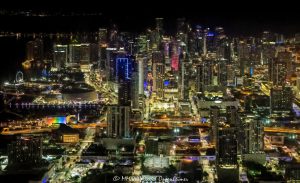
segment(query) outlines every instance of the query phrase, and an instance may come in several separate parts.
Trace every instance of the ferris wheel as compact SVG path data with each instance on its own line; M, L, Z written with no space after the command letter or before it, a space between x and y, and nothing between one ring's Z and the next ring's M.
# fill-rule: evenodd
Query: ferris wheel
M16 78L15 79L16 83L22 83L24 81L23 78L23 73L20 71L19 70L16 74Z

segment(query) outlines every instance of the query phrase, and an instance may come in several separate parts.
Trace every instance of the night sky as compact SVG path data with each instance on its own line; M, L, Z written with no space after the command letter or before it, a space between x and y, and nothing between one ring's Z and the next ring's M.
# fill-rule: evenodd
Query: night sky
M105 27L114 23L119 25L121 31L143 32L148 27L153 28L155 25L154 17L165 17L165 28L168 33L174 33L177 18L185 17L194 27L197 24L208 27L223 26L227 34L232 35L258 35L264 30L269 30L275 32L282 33L291 36L300 31L300 22L299 15L300 9L295 3L287 1L278 3L274 1L241 1L237 2L223 1L207 1L197 0L165 1L151 0L134 2L129 0L125 1L121 1L117 0L113 1L105 1L101 0L95 1L88 0L75 2L76 1L70 1L45 0L38 3L27 1L21 4L3 6L2 9L17 10L32 9L36 11L63 12L101 12L103 16L85 17L75 17L69 18L59 17L51 19L40 18L0 17L2 24L1 29L20 31L48 31L52 32L63 31L94 31L101 27Z

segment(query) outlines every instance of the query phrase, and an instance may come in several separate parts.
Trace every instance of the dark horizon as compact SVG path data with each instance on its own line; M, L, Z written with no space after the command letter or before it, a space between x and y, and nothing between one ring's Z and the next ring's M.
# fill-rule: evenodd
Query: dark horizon
M199 25L212 28L219 26L223 26L227 35L232 36L260 36L264 30L286 35L289 37L300 31L300 25L297 19L297 11L291 8L290 12L276 11L272 8L266 10L260 9L253 9L249 8L243 9L214 9L211 11L199 8L193 6L189 7L185 5L178 7L170 8L150 6L146 6L142 8L136 8L128 5L124 7L123 12L120 5L113 9L107 9L89 5L81 7L56 7L50 6L46 8L42 7L27 6L20 8L8 8L4 10L18 12L31 10L34 12L41 12L45 11L56 16L46 17L38 17L14 16L0 15L0 21L2 22L1 31L26 32L69 32L96 31L101 27L108 27L112 24L119 26L120 31L134 32L139 33L143 32L148 28L154 28L155 24L155 18L158 17L164 18L164 26L167 33L172 34L176 31L176 18L186 18L187 22L191 23L192 27ZM72 11L79 14L76 16L68 16L62 17L56 13L72 14ZM95 15L84 16L81 14L89 14L91 13L98 13Z

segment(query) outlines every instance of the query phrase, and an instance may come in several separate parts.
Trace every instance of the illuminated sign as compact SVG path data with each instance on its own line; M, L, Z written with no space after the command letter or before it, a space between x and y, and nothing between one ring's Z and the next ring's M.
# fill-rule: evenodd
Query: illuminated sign
M106 48L106 50L110 51L114 51L118 49L116 48Z
M47 117L46 121L49 126L57 124L66 124L66 120L67 121L65 116L49 116L51 117Z
M170 81L169 80L165 80L164 82L164 86L168 86L170 83Z

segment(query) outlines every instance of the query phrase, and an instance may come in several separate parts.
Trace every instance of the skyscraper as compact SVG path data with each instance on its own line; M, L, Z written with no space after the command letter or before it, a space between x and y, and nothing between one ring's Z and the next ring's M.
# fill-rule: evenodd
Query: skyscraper
M163 29L163 18L157 18L155 19L156 21L156 29L160 35L161 36L162 36L164 32Z
M220 112L220 108L216 106L211 106L210 110L210 114L211 130L210 136L211 138L211 142L214 144L216 144L217 138L217 130L219 122Z
M275 112L289 111L292 109L293 99L293 92L291 87L283 87L279 86L281 87L275 87L271 88L270 97L270 109L271 113Z
M42 142L40 138L41 137L30 137L24 136L19 138L15 141L8 145L8 166L27 168L38 166L42 159Z
M119 87L118 96L119 101L119 105L131 105L132 95L131 89L132 81L133 66L134 62L132 57L128 55L120 54L116 57L115 62L115 80L117 84L118 82ZM137 76L135 76L135 82L138 80Z
M235 166L237 165L237 145L236 128L234 127L218 127L217 132L217 138L216 151L217 165L220 166L226 166L230 165Z
M180 80L179 82L180 91L179 89L180 95L182 100L189 100L189 77L190 79L189 68L190 64L187 59L184 59L181 64L180 67L181 65L180 72L180 78L179 76Z
M70 44L69 47L69 61L68 65L71 66L83 64L89 64L90 62L90 55L91 53L90 48L90 44L88 43L84 43L86 44Z
M262 152L263 150L263 141L264 143L263 136L263 125L261 120L257 118L253 118L246 122L244 127L245 137L244 135L245 144L242 152L247 154L258 153Z
M26 45L26 59L28 60L43 61L44 57L44 45L42 40L40 39L36 39L32 41L29 41Z
M65 67L68 61L68 45L66 45L54 44L53 49L53 56L54 66L59 70L63 67Z
M280 86L284 86L286 83L287 76L288 72L287 67L287 63L280 60L276 58L269 62L269 78L272 83L273 81L273 85Z
M108 106L107 111L107 122L108 124L107 129L107 133L108 137L128 138L129 137L130 137L129 114L130 116L130 106L120 106L114 105L116 106Z
M164 79L165 69L165 65L162 63L153 63L153 91L156 92L158 97L164 97Z
M210 60L205 60L197 66L196 86L197 93L198 92L204 92L205 86L212 85L213 83L213 68L214 62Z

